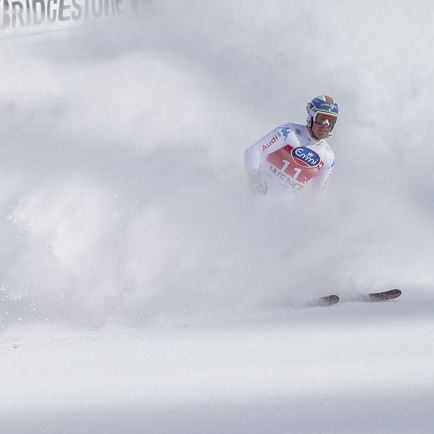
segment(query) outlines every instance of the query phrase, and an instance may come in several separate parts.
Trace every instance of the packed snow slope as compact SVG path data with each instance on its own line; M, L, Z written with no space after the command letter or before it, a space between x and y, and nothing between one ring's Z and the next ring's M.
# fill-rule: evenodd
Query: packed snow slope
M169 433L179 434L262 433L283 434L406 433L431 434L434 427L434 391L433 302L421 303L404 298L399 301L381 304L352 303L326 308L301 308L290 312L286 310L239 321L232 320L207 326L202 324L160 328L154 327L73 332L56 329L9 328L3 333L1 347L0 430L9 434L114 434Z
M73 30L0 34L0 295L1 359L0 429L7 434L41 433L291 433L432 433L434 424L433 282L434 188L431 97L434 92L432 52L434 3L427 1L311 1L154 0L146 12L132 19L103 23L88 22ZM326 200L315 203L307 196L291 203L273 203L248 193L242 159L244 149L277 125L288 121L304 123L306 101L320 94L332 94L340 106L340 118L330 140L338 160ZM403 288L402 299L386 304L344 303L329 309L303 308L305 300L334 291L346 299L364 291Z

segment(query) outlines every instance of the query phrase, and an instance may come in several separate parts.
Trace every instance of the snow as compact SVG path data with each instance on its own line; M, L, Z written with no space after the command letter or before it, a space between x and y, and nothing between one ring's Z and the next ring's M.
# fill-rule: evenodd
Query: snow
M129 329L111 329L75 332L48 328L13 328L4 333L2 341L2 368L1 381L3 392L1 411L2 431L10 433L74 433L78 432L109 433L127 432L178 433L301 432L312 433L361 432L409 432L430 433L433 426L434 349L432 343L434 324L432 317L433 302L411 300L403 295L403 300L386 303L345 303L328 308L302 308L269 312L265 315L217 324Z
M73 30L14 36L11 28L2 36L0 98L0 430L1 434L223 433L433 433L434 388L433 203L434 186L430 96L433 92L431 52L434 31L430 22L434 7L428 0L412 5L401 1L329 2L262 1L154 0L153 7L134 20L88 23ZM340 105L341 116L330 141L338 160L326 201L315 202L303 196L294 204L249 194L241 161L244 149L274 127L288 121L303 123L307 99L325 93L333 95ZM383 303L351 302L353 295L396 287L404 289L401 299ZM331 307L306 307L303 302L331 292L341 295L343 302Z

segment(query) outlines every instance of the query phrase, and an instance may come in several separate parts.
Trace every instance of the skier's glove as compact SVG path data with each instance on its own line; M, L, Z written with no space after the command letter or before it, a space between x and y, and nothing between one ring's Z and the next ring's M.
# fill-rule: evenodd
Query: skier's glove
M248 173L250 191L257 193L265 194L267 192L268 188L266 181L264 180L260 171L258 170L253 170Z

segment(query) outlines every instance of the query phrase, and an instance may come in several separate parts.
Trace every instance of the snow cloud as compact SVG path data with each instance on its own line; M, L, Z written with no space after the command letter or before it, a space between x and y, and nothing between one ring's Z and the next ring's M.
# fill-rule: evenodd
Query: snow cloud
M150 8L134 20L84 25L77 29L24 36L9 33L0 47L2 78L0 85L1 142L0 179L0 281L8 320L66 321L82 325L123 321L133 324L149 321L167 322L202 317L243 314L331 292L348 293L403 285L414 292L428 290L433 280L432 261L434 175L430 166L434 159L430 146L430 100L433 62L429 60L434 31L428 22L434 7L430 2L349 2L243 1L155 0ZM306 100L323 93L334 95L342 112L331 142L338 160L326 202L312 203L302 197L296 204L276 204L248 194L241 158L245 148L277 125L289 121L304 123Z

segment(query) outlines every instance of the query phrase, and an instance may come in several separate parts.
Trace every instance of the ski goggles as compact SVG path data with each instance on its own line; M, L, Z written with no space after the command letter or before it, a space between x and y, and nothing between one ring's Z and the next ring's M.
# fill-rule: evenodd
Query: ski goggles
M314 118L314 120L315 124L325 126L332 128L334 127L337 121L337 117L328 114L317 112Z

